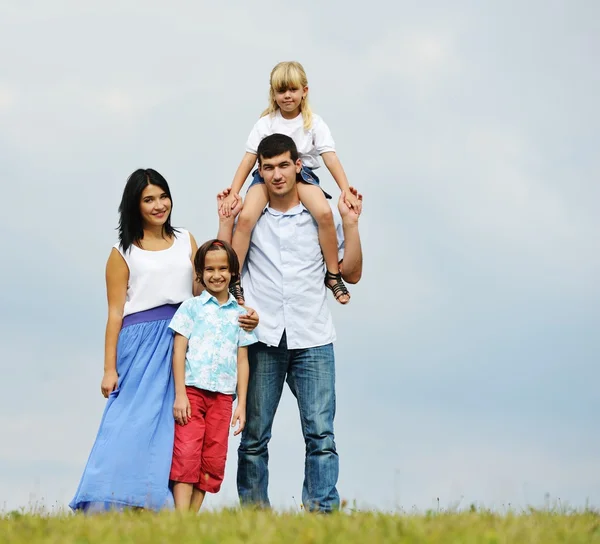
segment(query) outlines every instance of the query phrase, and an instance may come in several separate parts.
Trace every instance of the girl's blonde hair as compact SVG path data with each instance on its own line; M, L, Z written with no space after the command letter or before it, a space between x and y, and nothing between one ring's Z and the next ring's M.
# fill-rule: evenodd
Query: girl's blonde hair
M267 108L261 115L261 117L268 115L274 114L279 108L275 98L276 91L283 91L292 88L298 89L308 86L307 76L303 67L299 62L293 61L279 62L273 69L270 76L269 104ZM308 100L308 94L301 101L300 108L303 119L303 125L306 130L310 129L312 125L312 112Z

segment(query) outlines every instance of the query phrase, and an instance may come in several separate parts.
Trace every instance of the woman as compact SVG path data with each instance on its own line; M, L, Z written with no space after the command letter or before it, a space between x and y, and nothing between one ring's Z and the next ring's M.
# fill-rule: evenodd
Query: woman
M106 268L108 312L105 340L104 374L101 385L102 394L108 399L97 436L77 491L69 506L75 510L92 511L138 507L156 510L173 505L173 499L168 486L174 438L172 358L173 334L168 325L180 303L193 296L195 288L192 263L197 249L196 241L189 231L171 226L172 199L167 181L153 169L138 169L128 178L119 208L119 241L112 249ZM258 322L256 313L249 309L247 315L239 317L242 328L252 330Z

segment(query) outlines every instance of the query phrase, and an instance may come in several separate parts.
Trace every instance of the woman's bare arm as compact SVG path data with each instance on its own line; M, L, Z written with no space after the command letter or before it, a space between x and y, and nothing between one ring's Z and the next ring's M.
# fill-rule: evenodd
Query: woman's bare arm
M106 283L108 306L108 313L105 336L104 375L101 386L102 394L106 397L116 389L118 380L116 364L116 355L118 338L121 331L129 277L129 269L124 259L117 249L113 248L108 259L106 267Z

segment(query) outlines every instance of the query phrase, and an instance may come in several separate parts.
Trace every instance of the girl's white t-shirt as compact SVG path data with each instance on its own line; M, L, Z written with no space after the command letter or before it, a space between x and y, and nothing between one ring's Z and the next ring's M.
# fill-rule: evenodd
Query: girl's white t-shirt
M172 246L168 249L157 251L147 251L133 245L125 253L118 243L114 245L127 263L129 270L129 278L126 301L124 309L124 316L166 304L178 304L192 297L193 271L191 260L192 249L189 231L178 228Z
M273 114L267 115L259 119L254 126L248 138L246 145L246 152L256 154L259 143L267 136L277 133L284 134L292 138L296 145L303 165L314 170L320 166L319 157L322 153L335 151L335 144L329 128L320 116L313 114L312 119L312 126L309 130L304 129L302 113L293 119L284 119L279 109Z

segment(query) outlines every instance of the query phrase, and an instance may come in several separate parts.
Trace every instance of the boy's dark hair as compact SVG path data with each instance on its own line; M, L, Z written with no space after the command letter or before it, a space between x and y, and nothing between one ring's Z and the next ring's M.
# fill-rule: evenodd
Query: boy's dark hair
M231 283L236 282L239 278L239 261L236 253L229 243L217 239L213 239L204 243L198 250L194 259L194 267L196 275L196 280L206 287L203 280L203 272L205 267L206 255L209 251L224 250L227 255L229 270L231 274Z
M166 194L171 201L171 210L167 219L163 227L163 231L167 236L171 236L178 231L171 226L171 219L173 207L173 202L170 190L167 181L160 173L153 169L139 169L133 172L129 177L125 186L120 204L118 209L119 213L119 224L118 229L120 245L125 253L133 244L138 243L143 239L143 222L140 207L141 196L144 189L149 185L155 185L161 188Z
M263 164L261 159L269 159L284 154L289 151L291 158L294 163L298 160L299 156L296 145L291 137L279 133L275 133L264 138L258 146L257 153L259 165Z

